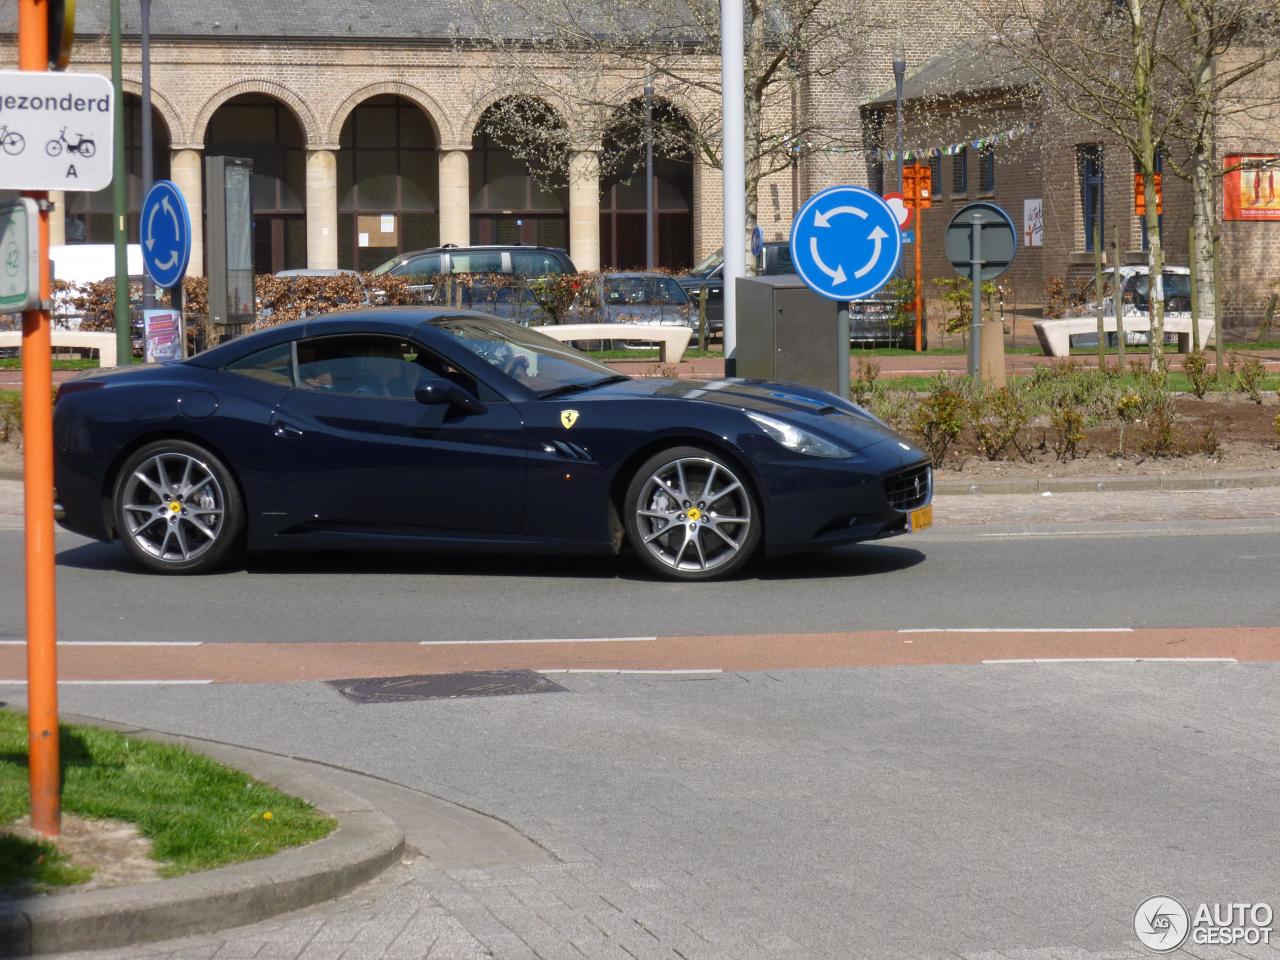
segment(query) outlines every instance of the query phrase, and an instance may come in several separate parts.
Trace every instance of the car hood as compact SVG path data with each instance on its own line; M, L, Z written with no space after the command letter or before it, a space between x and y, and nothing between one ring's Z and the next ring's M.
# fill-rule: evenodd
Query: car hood
M795 383L731 378L711 380L644 378L608 385L591 394L599 399L632 398L666 399L710 404L779 417L802 427L824 433L856 450L884 441L901 439L891 428L862 408L825 391Z

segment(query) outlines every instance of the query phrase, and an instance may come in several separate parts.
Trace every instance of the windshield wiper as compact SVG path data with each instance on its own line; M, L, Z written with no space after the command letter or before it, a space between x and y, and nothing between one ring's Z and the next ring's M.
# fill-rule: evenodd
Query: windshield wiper
M624 375L616 374L586 383L570 384L541 393L538 399L548 399L588 390L609 384L626 381L631 379Z

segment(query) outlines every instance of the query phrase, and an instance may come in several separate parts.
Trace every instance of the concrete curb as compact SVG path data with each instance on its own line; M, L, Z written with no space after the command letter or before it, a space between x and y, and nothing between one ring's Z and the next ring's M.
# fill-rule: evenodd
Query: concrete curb
M1196 491L1222 489L1258 488L1280 486L1280 473L1215 476L1183 476L1163 475L1099 478L1032 478L997 480L966 480L934 479L934 493L938 496L997 494L1025 494L1095 492L1152 491Z
M338 828L325 839L262 859L152 883L30 898L0 907L0 955L15 956L122 947L249 924L339 896L378 875L402 856L405 836L398 825L367 802L318 778L287 759L235 747L178 737L111 723L63 716L64 722L92 725L139 737L178 745L209 756L308 802L338 820Z

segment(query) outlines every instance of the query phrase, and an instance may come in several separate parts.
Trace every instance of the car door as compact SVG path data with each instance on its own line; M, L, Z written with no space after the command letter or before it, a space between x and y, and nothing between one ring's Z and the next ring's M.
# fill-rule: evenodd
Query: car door
M518 533L523 517L525 490L524 425L512 404L424 347L402 337L362 334L326 336L296 342L296 385L278 405L272 425L273 461L285 494L303 511L322 519L353 524L473 533ZM484 401L485 412L469 414L445 405L425 405L414 399L414 388L423 377L446 377Z

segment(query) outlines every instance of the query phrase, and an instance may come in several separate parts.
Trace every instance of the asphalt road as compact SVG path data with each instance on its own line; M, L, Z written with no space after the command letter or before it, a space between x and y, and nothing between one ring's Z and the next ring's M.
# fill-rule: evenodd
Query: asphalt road
M377 642L721 634L751 634L951 627L1194 627L1273 626L1277 620L1273 591L1258 589L1280 562L1280 522L1259 519L1237 534L1208 525L1193 535L1162 535L1155 529L1102 528L1056 532L1037 526L992 535L991 527L956 528L821 554L760 563L742 580L696 586L655 581L630 559L489 558L370 554L259 555L245 567L202 577L160 577L135 571L119 546L94 543L60 531L58 539L59 638L78 641ZM0 640L24 637L21 530L0 530Z

